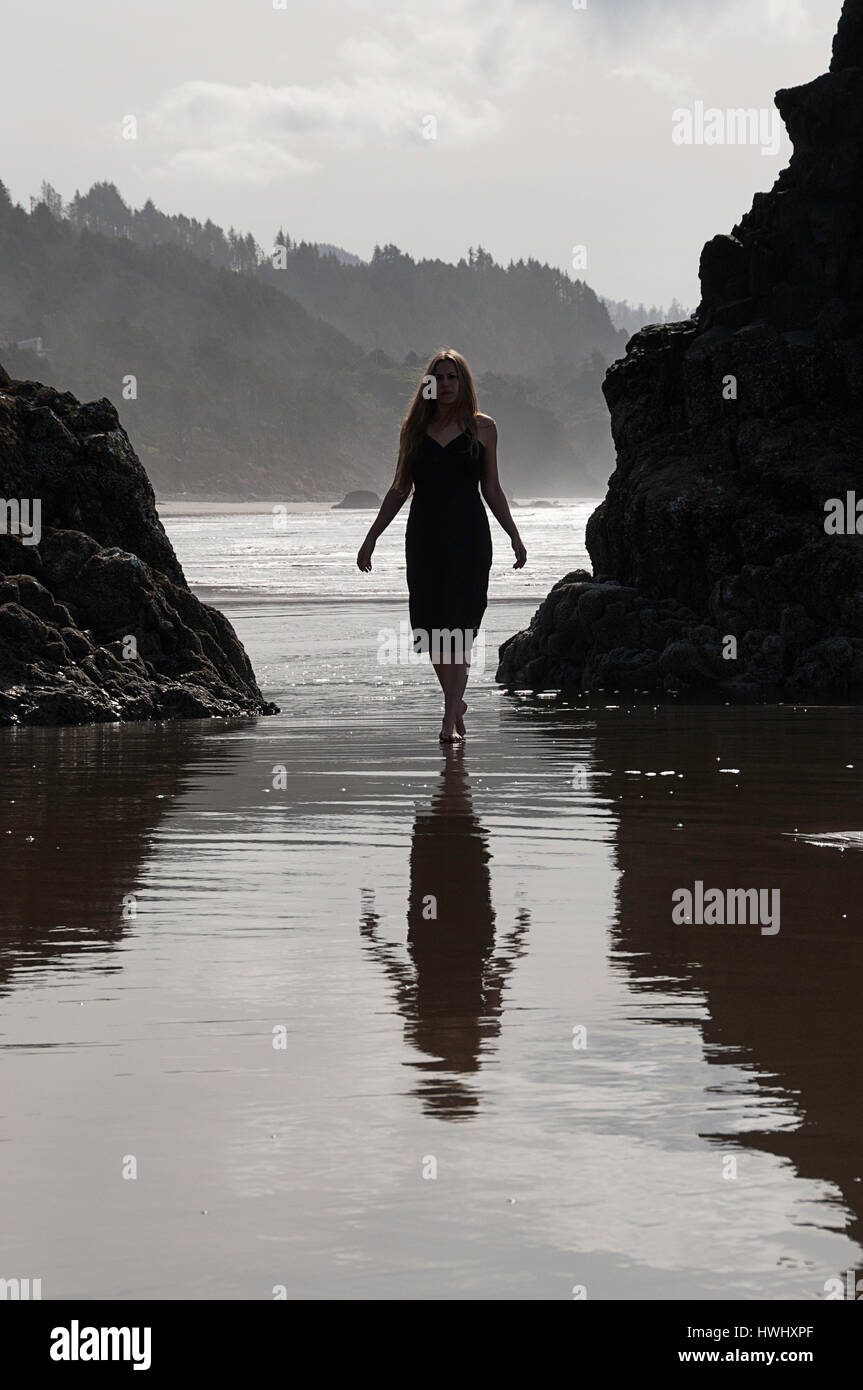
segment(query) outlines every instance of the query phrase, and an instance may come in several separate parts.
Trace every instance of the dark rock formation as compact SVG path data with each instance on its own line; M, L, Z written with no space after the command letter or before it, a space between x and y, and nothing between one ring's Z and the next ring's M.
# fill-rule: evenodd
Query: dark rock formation
M358 490L349 492L341 502L333 505L332 509L378 509L381 504L381 500L373 491Z
M618 458L606 498L587 523L587 546L596 574L570 574L553 589L528 628L502 645L498 679L507 685L574 692L598 688L707 692L722 698L863 695L863 539L852 522L848 534L827 534L825 504L863 485L863 2L845 0L829 72L802 87L779 91L775 100L794 145L794 155L769 194L756 194L751 210L730 233L707 242L700 261L702 302L691 320L646 328L634 336L603 381Z
M264 701L245 653L226 617L193 596L156 512L154 492L108 399L86 404L38 383L14 381L0 369L0 724L72 724L106 721L250 715L277 711Z

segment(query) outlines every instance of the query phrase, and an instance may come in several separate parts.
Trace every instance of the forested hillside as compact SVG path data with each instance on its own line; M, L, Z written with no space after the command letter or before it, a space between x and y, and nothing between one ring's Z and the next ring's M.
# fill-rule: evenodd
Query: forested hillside
M13 376L36 377L85 397L110 397L161 494L292 499L331 497L357 486L382 490L391 479L400 418L428 354L444 343L463 351L476 371L481 404L500 424L502 469L511 492L578 494L598 490L613 465L601 380L608 364L621 352L625 336L613 328L604 307L588 287L534 261L501 268L483 250L452 266L440 261L417 262L388 245L365 264L339 247L297 246L281 231L266 254L250 236L158 211L150 202L133 211L111 184L100 184L67 203L47 184L29 213L15 206L0 183L0 359ZM14 345L41 337L45 356Z
M674 298L667 309L657 305L645 306L642 302L635 306L627 301L616 301L603 297L601 301L607 310L610 318L615 327L624 331L628 338L645 326L669 322L679 322L691 317L692 311L685 308Z

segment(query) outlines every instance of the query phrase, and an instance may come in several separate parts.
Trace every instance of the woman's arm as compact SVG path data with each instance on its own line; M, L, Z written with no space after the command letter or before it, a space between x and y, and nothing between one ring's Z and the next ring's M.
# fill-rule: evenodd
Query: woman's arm
M513 568L520 569L526 564L527 553L511 514L508 502L499 479L497 457L497 428L495 422L489 417L481 416L479 426L480 439L485 446L483 468L480 487L482 494L490 509L500 525L510 538L516 558Z
M383 499L377 517L370 528L357 556L357 565L361 571L367 572L372 569L371 558L377 540L394 518L407 499L410 491L398 488L394 482Z

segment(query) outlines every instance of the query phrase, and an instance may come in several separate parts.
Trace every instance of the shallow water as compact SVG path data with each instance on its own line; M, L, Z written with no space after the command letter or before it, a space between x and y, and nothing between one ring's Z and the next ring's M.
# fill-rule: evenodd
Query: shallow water
M860 949L862 713L851 709L656 708L615 698L579 708L501 693L493 684L495 642L525 623L548 585L544 570L495 577L487 621L487 669L471 681L468 747L448 754L437 745L438 699L424 667L378 665L378 633L404 619L397 538L370 577L349 570L363 524L347 514L308 516L289 516L276 563L259 521L180 518L168 524L188 577L229 613L280 716L254 721L4 732L0 981L0 1276L42 1278L44 1297L270 1298L279 1284L293 1297L569 1298L578 1284L593 1298L823 1298L825 1280L861 1263ZM781 930L672 922L672 892L696 884L781 891ZM533 550L552 549L577 517L532 517ZM290 555L323 556L325 598L314 596L314 562L294 573ZM552 580L585 560L579 540L554 560Z

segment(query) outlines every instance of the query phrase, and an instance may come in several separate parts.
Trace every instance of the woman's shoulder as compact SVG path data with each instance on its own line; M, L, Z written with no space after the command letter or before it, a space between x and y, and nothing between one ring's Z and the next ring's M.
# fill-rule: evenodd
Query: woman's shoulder
M497 430L496 423L492 417L478 411L475 418L477 433L480 441L485 442L492 440L496 437Z

